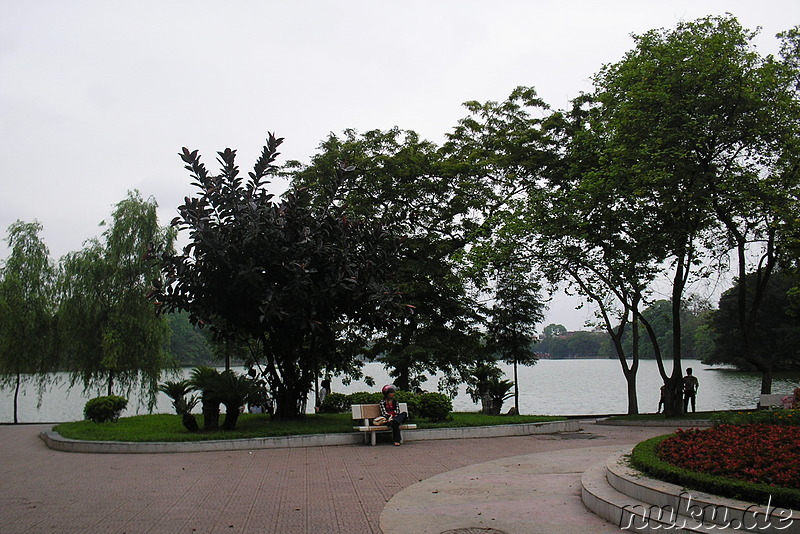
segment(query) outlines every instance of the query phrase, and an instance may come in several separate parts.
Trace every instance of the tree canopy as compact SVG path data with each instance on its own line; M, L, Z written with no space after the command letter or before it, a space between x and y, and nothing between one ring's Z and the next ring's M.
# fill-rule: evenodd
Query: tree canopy
M154 407L162 370L170 364L167 347L170 331L165 318L156 316L154 307L148 298L153 279L159 276L159 270L147 257L149 247L157 245L167 250L172 249L173 233L158 224L155 199L142 199L138 192L129 192L128 197L116 205L101 239L90 239L80 251L67 254L61 261L61 299L58 311L60 349L64 364L70 373L72 384L81 383L85 390L104 387L109 395L117 388L126 395L136 386L142 391L149 407Z
M402 245L400 238L389 232L379 218L349 218L336 193L351 169L341 164L329 170L338 178L322 191L293 187L279 200L265 189L282 140L270 134L261 154L247 178L241 177L235 161L236 151L229 149L219 152L220 174L210 174L196 152L184 148L180 155L199 193L185 199L171 225L179 231L188 231L189 243L179 252L157 251L165 283L157 282L153 296L162 312L188 311L192 322L210 327L217 339L234 338L257 341L262 352L258 357L277 403L276 415L285 419L301 416L305 398L319 369L358 374L358 363L348 351L340 351L342 338L348 334L338 327L371 329L386 323L399 303L396 292L386 285L386 276Z

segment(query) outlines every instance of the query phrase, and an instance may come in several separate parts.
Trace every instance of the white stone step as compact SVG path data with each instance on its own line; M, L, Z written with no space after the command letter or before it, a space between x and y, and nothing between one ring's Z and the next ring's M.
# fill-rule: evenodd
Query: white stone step
M612 487L607 480L606 462L601 462L588 469L582 476L582 500L589 510L618 526L623 530L642 533L662 533L666 531L681 534L706 534L720 532L719 525L701 521L686 516L678 515L668 508L663 509L624 494Z
M606 475L609 485L623 494L661 509L676 510L679 515L698 519L740 532L800 534L800 512L789 509L777 508L771 505L764 506L687 489L678 485L650 478L629 465L627 455L630 451L608 457L606 464Z

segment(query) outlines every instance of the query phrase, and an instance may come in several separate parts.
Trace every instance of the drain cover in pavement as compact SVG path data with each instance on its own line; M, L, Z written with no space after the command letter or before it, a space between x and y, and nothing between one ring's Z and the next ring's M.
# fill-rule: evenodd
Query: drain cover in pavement
M441 534L508 534L506 532L492 528L460 528L458 529L450 530L442 532Z

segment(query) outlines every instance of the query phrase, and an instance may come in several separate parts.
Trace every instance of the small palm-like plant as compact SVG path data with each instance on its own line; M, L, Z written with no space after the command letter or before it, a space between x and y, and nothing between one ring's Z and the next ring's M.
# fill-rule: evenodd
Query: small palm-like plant
M201 392L201 398L204 428L206 430L215 430L219 428L219 420L221 400L211 392L211 388L220 375L219 371L213 368L203 366L192 369L188 383L193 390Z
M198 399L194 396L187 398L186 395L192 391L190 383L186 379L181 381L167 381L159 386L159 390L165 393L171 400L177 414L182 416L182 424L191 432L199 431L199 427L195 418L190 411L198 404Z
M514 397L512 390L514 383L509 380L501 380L497 378L490 378L487 385L487 392L492 402L492 415L500 415L504 401Z
M221 402L226 407L226 413L222 428L225 430L233 430L240 414L239 408L244 405L245 402L255 389L255 384L253 380L245 375L238 375L232 371L228 370L221 373L211 382L208 392Z

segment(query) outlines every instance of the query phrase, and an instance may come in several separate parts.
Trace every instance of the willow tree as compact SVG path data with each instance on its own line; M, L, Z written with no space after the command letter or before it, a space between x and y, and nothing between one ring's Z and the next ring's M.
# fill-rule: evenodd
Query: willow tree
M54 286L55 278L55 268L50 258L48 248L39 235L43 227L36 221L29 223L18 221L9 226L6 241L11 250L10 255L0 266L0 383L14 386L13 423L18 423L18 399L21 386L24 381L38 379L42 385L47 379L47 373L56 369L54 316L55 300Z
M58 313L61 351L73 385L79 383L87 390L103 388L109 396L115 392L127 395L136 387L142 392L149 408L154 407L162 370L171 364L168 348L170 330L166 318L157 316L155 308L148 298L153 279L160 277L159 270L147 256L149 248L157 244L166 249L172 248L173 232L158 225L157 205L154 199L143 199L138 192L130 192L127 198L116 204L110 220L100 239L90 239L80 251L69 253L61 260L61 301Z

